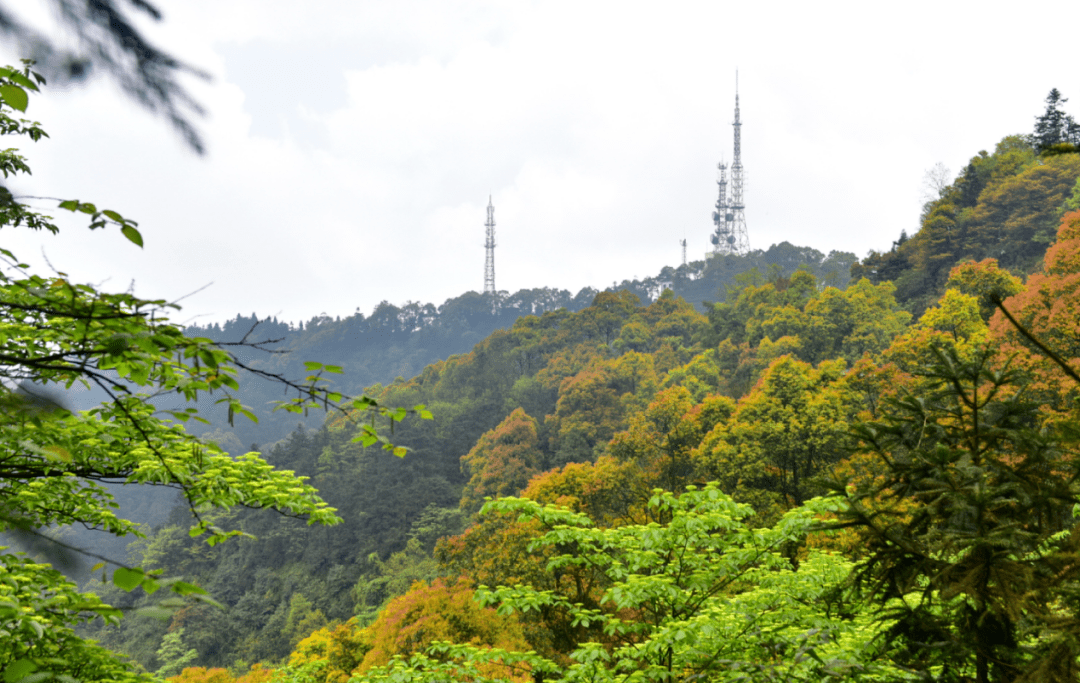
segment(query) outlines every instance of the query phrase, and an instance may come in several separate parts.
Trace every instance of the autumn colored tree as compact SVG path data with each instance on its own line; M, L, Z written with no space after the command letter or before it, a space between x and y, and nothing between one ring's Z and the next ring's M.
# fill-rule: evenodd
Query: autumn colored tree
M598 607L603 588L603 576L587 566L551 571L548 565L554 554L553 549L536 544L546 530L537 519L521 519L517 514L489 509L492 503L485 505L476 523L459 536L446 539L438 544L435 554L446 574L460 576L472 586L530 586L564 596L573 603ZM526 492L542 500L552 495L567 502L577 502L597 508L605 517L619 523L649 495L640 488L637 468L621 466L610 457L604 456L595 463L571 463L558 472L547 473L533 480ZM571 612L558 605L543 606L519 617L523 633L531 648L557 661L568 663L567 658L578 642L594 633L589 624L579 623Z
M1055 243L1045 254L1043 271L1030 276L1022 291L1004 300L1003 305L1019 323L1043 344L1069 363L1074 370L1080 370L1080 345L1077 333L1077 322L1080 318L1080 211L1065 214L1062 218ZM1015 364L1033 375L1032 389L1047 408L1056 411L1074 410L1080 389L1046 358L1045 354L1020 332L999 310L990 321L990 335L1005 353L1015 354Z
M910 315L899 307L894 296L895 287L887 282L875 285L863 278L843 290L829 287L819 291L814 275L798 270L789 278L775 278L762 285L749 284L729 291L727 302L714 305L710 315L714 339L718 339L717 351L724 393L736 397L745 394L771 363L782 356L789 355L812 364L836 358L843 358L851 365L865 354L879 355L910 321Z
M675 349L691 349L708 331L708 320L684 300L675 296L671 290L666 290L649 306L639 309L623 326L617 339L611 345L618 353L633 351L655 353L664 343Z
M665 388L673 386L682 386L690 392L695 402L699 402L711 394L719 394L724 383L721 374L722 370L718 351L714 349L709 349L693 356L690 361L681 366L670 368L664 377L663 384Z
M275 679L273 669L264 668L261 663L255 663L249 671L238 678L234 678L228 670L220 667L195 667L185 668L180 674L165 679L166 683L269 683Z
M236 683L236 679L231 675L227 669L222 668L190 667L185 669L177 675L165 678L166 683Z
M616 359L595 362L578 374L562 382L555 414L549 419L556 465L591 460L597 453L625 423L626 415L645 407L659 386L651 356L635 352L629 352Z
M533 478L521 494L525 498L544 504L554 504L587 514L599 524L606 526L614 525L634 517L652 493L650 483L637 461L619 459L606 453L593 462L579 463L569 463L560 468L543 473ZM506 582L486 580L482 582L491 585Z
M478 511L486 497L502 497L519 493L533 476L541 471L543 455L540 450L537 421L527 415L523 409L517 408L494 429L484 434L469 453L461 458L463 471L471 476L462 493L461 508L470 514Z
M353 619L345 623L321 628L299 642L289 657L287 674L303 680L312 680L321 683L346 683L371 649L372 634L358 625Z
M569 320L567 326L570 333L584 340L596 340L608 345L616 339L622 326L640 305L640 298L629 292L624 290L617 292L601 292L597 294L591 306Z
M536 538L542 534L542 529L534 522L525 522L508 515L487 514L479 517L475 523L459 535L440 540L433 553L445 575L466 577L475 585L512 585L520 583L539 584L546 580L545 565L546 559L535 554L531 547Z
M816 290L816 281L812 274L799 270L789 278L774 278L772 282L762 282L760 273L755 270L737 279L737 284L727 290L724 301L713 305L708 313L713 332L710 342L717 343L726 339L737 345L747 341L755 347L766 334L762 328L763 321L768 317L764 312L788 308L800 312Z
M499 615L491 607L484 607L474 600L474 592L467 582L438 579L431 584L418 583L406 594L394 599L367 630L370 635L371 647L356 670L361 673L388 663L393 656L421 652L437 641L469 643L474 646L513 650L528 649L521 628L513 617ZM493 675L503 667L492 666Z
M707 397L702 403L695 405L689 390L682 387L673 387L659 392L647 409L631 418L628 429L615 435L608 449L611 455L618 460L633 463L641 470L645 489L681 490L698 478L691 454L701 443L703 438L719 423L727 421L735 410L735 402L726 397L716 396Z
M808 327L801 337L805 340L798 358L813 364L836 358L843 358L851 366L865 354L878 356L897 335L901 333L911 320L910 314L900 309L894 297L895 287L889 283L874 285L862 278L842 291L834 288L826 288L807 302L805 309Z

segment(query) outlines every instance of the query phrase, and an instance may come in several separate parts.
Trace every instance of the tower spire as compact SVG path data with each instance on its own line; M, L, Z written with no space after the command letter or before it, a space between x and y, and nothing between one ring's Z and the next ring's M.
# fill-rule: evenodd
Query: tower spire
M491 196L489 194L489 204L487 208L486 237L485 244L486 254L484 284L484 294L496 294L494 265L495 233L494 209Z
M734 158L731 168L731 181L730 196L728 192L726 172L727 168L722 161L719 165L719 197L713 217L716 228L711 239L714 246L712 254L746 254L749 250L749 244L745 216L743 166L741 160L741 122L738 89L738 73L736 70L736 89L734 123Z

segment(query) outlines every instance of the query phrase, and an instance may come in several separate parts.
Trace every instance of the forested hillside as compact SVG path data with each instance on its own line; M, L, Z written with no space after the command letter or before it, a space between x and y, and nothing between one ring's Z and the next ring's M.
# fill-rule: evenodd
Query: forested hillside
M388 405L426 404L437 419L397 431L394 441L413 449L403 460L350 442L357 424L335 417L316 432L299 430L264 455L269 463L307 475L346 522L336 527L312 532L301 522L244 511L218 525L242 528L260 540L237 542L212 553L186 535L184 514L156 532L140 558L146 565L198 579L218 599L235 608L225 612L199 608L202 618L185 617L185 643L199 651L199 662L223 667L238 661L279 661L296 644L285 625L295 604L304 604L315 619L345 620L355 613L373 616L388 598L407 589L413 579L432 579L441 571L429 557L436 539L458 533L486 496L516 494L536 475L579 463L603 462L615 438L662 395L685 409L718 393L736 399L749 391L776 358L793 358L795 373L811 372L809 364L833 357L856 359L883 351L910 319L893 301L891 285L872 285L864 281L845 289L819 288L815 277L804 270L768 281L754 271L728 293L729 303L714 307L711 320L668 291L648 306L628 292L597 294L592 305L576 313L562 309L520 319L508 330L496 331L469 353L430 365L413 380L398 380L383 388L377 398ZM139 656L148 668L159 668L156 639L141 632L148 628L160 639L166 625L132 621L104 639L136 653L139 639L147 638ZM666 483L679 486L686 478L678 476Z
M357 395L370 387L417 375L427 365L468 351L495 330L510 328L518 318L563 309L573 312L590 305L599 291L586 286L574 296L569 291L544 288L499 293L496 297L469 292L438 305L409 302L399 306L384 301L369 316L359 312L343 319L321 316L296 323L239 315L226 323L187 327L187 334L221 342L260 341L265 351L248 350L243 359L256 371L298 377L305 372L304 362L315 360L342 368L342 374L333 377L336 390ZM802 268L827 285L844 288L857 257L849 253L833 252L826 256L815 249L783 243L742 256L731 254L664 270L653 278L626 280L603 291L629 291L645 303L655 300L665 290L670 290L703 312L708 302L722 299L739 277L756 269L764 277L786 276ZM215 410L209 400L201 407L212 425L189 425L197 433L210 432L228 451L279 441L297 426L295 416L272 412L279 398L277 386L249 373L240 373L240 398L260 418L258 423L239 419L230 425L223 410ZM303 422L317 428L322 417L313 413Z
M187 422L188 431L234 455L274 445L299 428L319 429L326 413L318 409L299 414L275 409L283 397L280 383L266 377L301 377L307 374L306 363L314 359L342 368L340 374L327 375L333 389L348 395L380 392L383 384L414 376L425 366L468 351L493 331L511 328L519 318L559 310L574 312L590 304L599 293L587 287L574 296L565 290L537 289L492 297L470 292L440 305L409 303L399 307L385 302L368 316L360 313L340 320L323 316L296 324L241 315L223 324L186 327L185 334L228 344L253 343L255 347L239 347L239 357L252 371L239 371L237 398L258 418L257 422L237 416L230 423L227 407L214 404L218 397L210 394L195 403L208 423ZM658 277L624 282L617 291L638 293L647 303L667 291L723 299L745 283L763 283L770 278L779 282L799 270L816 275L824 283L845 286L854 255L834 252L827 257L816 250L783 243L742 256L730 255L690 263L677 269L666 268ZM154 488L126 486L111 488L124 519L151 526L163 524L178 499L170 492ZM106 557L122 557L128 540L76 527L62 532L69 543ZM81 407L89 407L104 395L94 392L76 395ZM180 407L171 396L154 401L173 410ZM697 299L698 310L709 310L711 304ZM296 470L287 457L279 464ZM745 366L738 377L745 379ZM628 342L633 349L641 343Z
M227 607L187 607L167 622L133 620L92 633L162 676L187 671L176 680L365 680L391 674L404 680L442 680L447 676L527 678L586 674L590 652L607 652L602 661L648 671L757 671L762 680L868 676L917 680L919 670L946 670L977 677L992 669L1002 681L1064 665L1072 583L1070 501L1080 501L1072 473L1077 382L1042 347L1070 360L1077 355L1070 335L1080 246L1080 213L1067 211L1080 195L1078 154L1007 137L993 155L981 155L985 179L977 193L965 186L981 167L975 161L928 206L919 232L853 266L851 284L821 271L825 258L807 251L755 268L737 274L700 309L668 288L652 298L648 282L594 294L589 307L528 313L463 352L372 389L384 405L426 405L436 419L400 428L394 440L412 449L402 460L351 441L360 423L340 414L313 431L299 428L263 454L270 463L307 475L344 521L315 531L298 521L241 509L216 519L253 535L212 550L187 536L183 510L132 550L132 562L195 579ZM339 344L347 320L305 325ZM1007 245L1000 264L985 249L994 241ZM969 572L989 572L1000 579L971 585ZM1022 187L1038 178L1049 189L1035 197ZM961 222L942 229L941 217L952 210ZM696 536L695 525L727 532ZM528 501L484 502L518 494Z
M166 305L33 273L13 256L0 284L5 379L39 385L95 386L109 401L84 413L5 384L0 475L0 529L39 540L43 530L76 525L128 541L125 558L101 558L86 594L38 558L0 554L0 663L5 681L102 680L191 682L504 681L1074 681L1080 678L1080 343L1080 127L1057 112L1053 93L1033 135L1005 137L992 154L981 154L926 207L919 231L866 260L782 244L741 257L719 256L601 291L532 290L499 297L465 294L442 305L381 305L371 315L296 324L239 317L222 326L181 329L168 321ZM0 114L7 131L41 138L37 125L9 117L41 83L28 66L0 72ZM141 245L136 225L112 210L69 200L60 205ZM131 486L156 524L139 526L117 509L106 485ZM0 207L0 220L58 232L47 218L12 199ZM191 405L207 407L224 394L222 409L196 438ZM0 160L10 172L29 172L23 158L7 148ZM331 368L332 388L292 377ZM331 408L314 428L295 423L320 406ZM266 432L238 426L248 404ZM269 410L284 388L292 411ZM174 490L181 504L159 514Z
M983 151L973 157L953 182L940 189L938 198L925 204L919 230L912 236L902 233L889 252L871 254L852 269L852 277L866 277L873 282L894 281L897 287L897 298L907 309L918 315L942 294L951 267L960 260L995 258L1001 267L1021 277L1039 268L1044 252L1054 240L1058 224L1065 211L1080 209L1080 156L1076 152L1078 141L1074 122L1061 111L1056 89L1048 99L1047 110L1037 121L1036 132L1030 136L1014 135L1003 138L990 153Z

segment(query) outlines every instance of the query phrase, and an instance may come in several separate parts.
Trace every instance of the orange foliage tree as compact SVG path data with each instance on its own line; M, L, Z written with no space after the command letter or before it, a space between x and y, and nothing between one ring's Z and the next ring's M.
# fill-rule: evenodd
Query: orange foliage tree
M184 669L179 675L166 678L166 683L236 683L236 679L225 668L190 667Z
M1031 275L1022 291L1004 301L1003 305L1022 326L1072 367L1074 371L1080 371L1080 210L1065 214L1062 218L1055 243L1045 254L1043 272ZM1030 388L1050 411L1074 410L1080 388L1026 338L998 311L990 321L990 335L1004 353L1014 354L1016 364L1032 374L1033 380Z
M500 497L517 494L523 489L531 477L542 470L542 454L539 446L537 421L525 413L522 408L517 408L494 429L485 433L467 455L461 458L463 471L471 476L464 489L461 500L461 508L470 514L478 511L486 497Z
M395 655L407 655L423 651L435 641L463 643L511 650L528 648L521 628L514 618L498 615L494 609L482 606L474 600L474 591L465 580L452 581L438 579L429 585L420 581L407 593L392 600L387 607L366 630L370 637L370 647L356 670L360 673L373 667L384 665ZM492 674L498 672L513 678L512 672L500 672L498 665L493 665Z
M584 463L569 463L561 468L543 473L533 478L521 496L545 504L553 504L587 514L603 526L612 526L629 517L649 498L651 492L643 472L636 461L623 461L605 453L594 462Z

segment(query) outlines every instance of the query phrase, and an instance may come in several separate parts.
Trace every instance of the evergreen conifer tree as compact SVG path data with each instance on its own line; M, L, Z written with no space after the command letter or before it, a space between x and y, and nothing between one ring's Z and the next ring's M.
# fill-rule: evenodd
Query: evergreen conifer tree
M927 369L923 392L895 399L885 408L883 419L857 428L864 445L877 457L881 475L871 483L859 485L838 481L833 485L848 497L849 507L841 516L843 525L858 527L865 533L865 555L852 577L882 607L879 617L896 620L888 637L905 649L902 664L921 671L938 670L941 680L974 680L980 682L1077 681L1078 630L1069 602L1080 572L1080 559L1072 512L1079 500L1077 455L1039 426L1037 406L1026 399L1017 374L994 367L993 352L985 348L964 359L955 351L939 351L935 363Z
M1080 127L1072 117L1060 109L1068 100L1062 96L1058 89L1053 88L1046 98L1046 109L1043 115L1036 118L1036 123L1032 140L1038 152L1043 153L1057 145L1066 144L1076 145L1080 144Z

